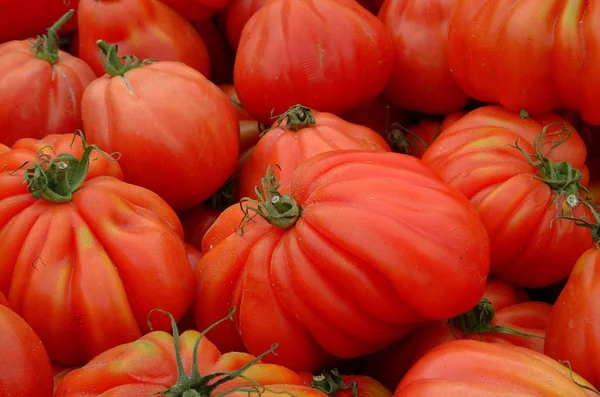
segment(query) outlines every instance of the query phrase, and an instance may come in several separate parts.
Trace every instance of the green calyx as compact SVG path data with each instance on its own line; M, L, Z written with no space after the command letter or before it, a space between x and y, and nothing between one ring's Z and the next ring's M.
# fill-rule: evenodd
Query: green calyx
M58 32L64 25L74 14L75 10L71 9L49 28L48 27L46 35L37 36L36 41L30 40L32 47L32 52L38 59L46 61L52 65L59 61L59 41Z
M319 375L313 377L313 381L311 385L311 388L315 389L331 397L335 396L339 390L343 390L352 389L352 397L358 397L358 386L356 382L353 382L349 385L346 384L336 368L329 371L324 371Z
M115 44L110 44L102 40L98 40L97 45L99 49L104 69L108 75L112 77L119 76L124 76L128 71L142 66L142 65L154 62L152 59L139 60L135 55L128 55L120 58L118 55L118 46Z
M300 129L314 126L316 124L316 120L310 108L297 104L292 106L284 113L276 117L277 121L277 126L280 126L283 120L287 118L285 126L288 130L299 131Z

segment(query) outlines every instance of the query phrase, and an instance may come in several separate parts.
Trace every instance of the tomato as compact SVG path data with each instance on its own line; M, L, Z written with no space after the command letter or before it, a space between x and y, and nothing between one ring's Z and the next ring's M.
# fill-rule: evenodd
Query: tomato
M400 125L404 126L409 124L413 120L414 116L410 113L399 108L391 102L383 94L373 100L350 111L340 114L340 117L349 122L365 126L377 132L387 139L389 130L395 125Z
M63 51L59 51L57 31L71 17L72 13L68 13L50 28L46 36L38 38L34 44L26 40L8 42L0 45L0 116L3 124L0 133L0 142L9 145L22 138L41 138L49 134L62 133L71 133L82 127L80 109L80 102L85 87L95 78L95 74L85 62Z
M148 188L158 194L176 210L192 207L206 200L224 184L235 169L238 152L239 132L238 121L233 106L223 92L197 71L181 63L164 61L137 65L133 69L122 65L114 51L109 60L116 70L92 82L85 91L82 100L82 119L87 140L110 152L118 152L122 154L120 162L127 182ZM107 46L107 51L111 52L115 47Z
M121 53L134 55L140 59L153 59L159 61L180 61L197 70L208 78L210 74L210 63L207 49L200 35L195 29L192 23L185 19L161 1L155 0L80 0L78 10L79 56L90 65L98 77L105 74L103 63L97 46L98 39L117 44Z
M188 310L194 293L193 275L182 240L183 231L175 212L161 199L149 190L123 182L118 162L107 158L108 154L95 151L93 146L83 145L80 137L71 134L48 136L42 140L24 139L16 142L11 151L0 153L0 164L5 165L0 172L0 243L3 253L0 257L0 290L6 294L11 307L29 323L43 342L52 361L66 366L82 364L107 348L134 340L149 330L146 319L150 310L157 308L168 310L178 319ZM169 325L164 320L155 324L160 329ZM45 183L44 174L53 182ZM26 174L29 184L23 183Z
M217 28L216 23L209 19L198 22L194 22L194 26L199 33L205 44L209 55L211 74L211 81L216 84L233 84L233 69L235 54L224 34Z
M600 124L600 106L596 100L600 95L600 75L596 72L600 67L600 6L597 1L583 1L565 2L561 0L552 0L541 3L534 0L487 0L476 2L469 0L458 0L455 10L449 23L448 42L448 64L457 83L467 94L481 101L497 103L512 111L526 110L533 114L541 114L563 107L578 111L584 120L592 124Z
M278 164L279 168L274 172L281 184L289 183L294 172L301 162L316 155L327 151L343 149L353 149L373 151L390 151L389 147L383 138L373 130L362 126L349 123L333 114L315 111L300 105L292 107L275 121L268 132L260 139L251 156L241 171L239 183L238 198L245 197L255 197L254 186L259 186L267 168L271 164Z
M3 1L0 10L0 43L12 40L21 40L25 39L46 33L47 28L72 8L76 9L78 4L79 0L60 1L52 0L30 0L28 1ZM77 24L76 16L75 16L63 26L62 31L66 33L75 29Z
M563 290L559 296L552 310L545 343L544 352L551 357L561 361L568 361L575 372L580 374L597 387L600 387L600 369L597 364L597 358L600 351L600 321L598 303L598 284L600 280L600 251L595 247L584 252L578 260Z
M480 221L464 196L444 182L419 159L397 153L338 150L319 154L303 162L296 170L289 185L277 190L278 183L271 170L263 180L263 200L242 202L250 217L253 209L265 215L246 219L240 205L234 205L225 210L205 235L202 244L203 256L196 270L199 288L194 307L194 315L199 329L223 315L231 305L239 308L232 324L227 324L212 338L216 345L225 351L246 349L253 355L276 341L280 347L276 356L264 358L300 371L322 368L332 357L351 358L371 353L401 338L418 323L428 320L449 318L472 308L482 296L489 267L488 238ZM426 286L429 294L418 293Z
M225 7L229 4L230 0L160 0L164 3L170 6L178 13L185 18L194 21L204 21L211 17L217 10Z
M568 276L577 258L593 244L589 231L570 219L560 219L561 216L576 218L584 216L588 219L591 215L587 207L581 203L584 198L580 188L588 183L589 173L585 165L586 151L583 141L570 124L557 115L549 114L533 117L524 117L497 106L490 105L472 111L441 132L424 154L423 160L437 171L446 182L459 189L474 205L490 236L491 248L491 273L508 282L525 287L538 288L550 285Z
M413 366L402 380L394 393L394 397L510 397L524 396L539 397L575 397L596 396L598 393L585 389L579 385L592 386L580 376L570 372L568 368L538 352L518 346L487 343L475 340L455 340L436 347L428 353Z
M53 378L52 369L48 355L40 339L31 327L18 315L9 308L1 304L5 298L0 291L0 355L3 363L0 367L0 396L6 397L15 396L30 396L51 397L53 389Z
M391 397L392 393L384 386L376 380L370 377L362 375L341 375L336 369L324 371L312 378L311 387L316 389L331 397Z
M270 123L272 116L284 113L289 107L299 103L319 111L339 114L353 109L377 97L383 90L389 78L392 67L392 42L384 26L375 16L352 0L274 0L268 2L249 19L242 32L234 66L234 85L243 106L249 114L264 123Z
M379 17L390 32L393 44L394 63L391 76L384 93L390 100L401 108L431 114L446 114L460 110L467 103L468 97L456 83L448 66L447 40L448 32L448 22L452 11L458 0L387 0L383 5L379 13Z
M225 14L225 22L227 38L234 49L237 49L239 44L240 38L244 27L248 21L268 0L231 0L230 4L224 12Z

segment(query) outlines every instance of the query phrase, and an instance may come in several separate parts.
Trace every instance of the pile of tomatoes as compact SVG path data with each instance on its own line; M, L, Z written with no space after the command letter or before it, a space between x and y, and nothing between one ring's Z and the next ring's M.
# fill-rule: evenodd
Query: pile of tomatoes
M600 1L518 0L8 0L0 8L0 396L37 397L150 396L439 397L580 397L600 395L600 44Z

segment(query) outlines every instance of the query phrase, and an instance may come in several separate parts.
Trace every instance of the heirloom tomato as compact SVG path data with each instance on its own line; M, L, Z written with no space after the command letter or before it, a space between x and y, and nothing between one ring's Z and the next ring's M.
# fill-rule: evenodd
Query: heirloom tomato
M578 111L586 122L600 125L600 74L596 72L600 67L600 7L599 1L576 1L550 0L541 2L537 0L459 0L449 21L448 42L448 65L457 83L468 95L481 101L498 103L509 110L516 111L523 109L535 114L542 114L563 107Z
M132 54L141 59L153 59L159 61L180 61L197 70L208 78L210 74L210 65L208 51L201 37L191 22L187 20L161 1L157 0L80 0L78 10L79 56L90 65L98 77L106 73L97 44L98 39L117 44L122 53Z
M274 172L280 184L288 184L295 170L301 162L316 155L327 151L343 149L353 149L369 151L391 151L384 138L369 128L347 122L334 114L312 110L303 106L297 105L292 107L275 121L269 130L261 137L249 159L241 170L239 182L238 198L245 197L255 197L254 187L259 186L267 168L271 164L276 164L280 167Z
M352 0L271 0L260 8L248 21L243 29L238 47L234 68L234 85L242 104L248 113L259 121L270 124L272 116L284 113L289 107L299 103L322 112L341 113L351 110L377 97L383 90L389 78L392 67L392 43L384 25L370 12Z
M83 61L59 49L57 30L74 14L72 9L53 25L44 36L39 36L34 43L27 40L6 42L0 45L0 117L2 124L0 132L0 142L9 145L22 138L41 138L50 134L72 133L82 127L80 108L80 104L84 89L96 76L90 67Z
M280 345L277 354L264 359L296 369L307 370L320 368L333 357L350 358L372 353L399 339L417 324L429 320L444 320L473 308L482 297L489 268L488 237L478 217L464 196L441 180L436 173L419 159L398 153L337 150L319 154L303 162L294 173L290 183L280 189L271 167L262 182L261 196L258 200L242 199L242 205L233 205L225 210L205 235L202 244L203 257L195 270L199 287L193 311L199 329L223 316L231 305L238 308L232 324L225 325L213 339L217 346L226 351L245 349L254 355L276 342Z
M59 1L55 0L39 0L17 1L6 0L1 3L0 12L0 43L12 40L22 40L46 33L47 28L72 8L77 8L78 0ZM62 29L63 32L69 32L75 29L77 25L76 16L66 23Z
M583 204L587 195L583 188L589 180L589 173L585 164L586 148L580 136L567 121L554 114L548 114L528 117L523 111L521 115L490 104L472 111L441 132L424 154L423 160L435 169L447 183L459 189L473 204L489 235L491 246L491 274L516 285L534 288L549 286L568 276L577 258L593 244L588 229L577 225L575 218L592 218L588 206Z
M388 98L401 108L431 114L445 114L459 110L467 103L468 97L457 85L448 66L447 42L448 22L451 13L458 0L386 0L379 13L379 17L387 28L392 38L394 59L391 77L386 86L385 93Z
M234 172L238 153L239 126L234 107L222 91L197 71L179 62L146 62L133 58L128 58L129 65L123 65L115 51L115 47L104 42L98 43L106 57L106 66L109 73L92 82L85 91L82 100L82 116L86 139L107 151L122 153L120 162L126 181L152 190L159 195L176 210L188 208L203 202L219 189Z
M590 397L599 395L590 383L577 374L570 371L567 367L536 351L519 346L504 344L487 343L475 340L455 340L441 345L428 352L405 375L395 391L394 397L522 397Z
M12 309L27 321L43 342L52 361L66 366L82 364L110 347L134 340L149 330L145 319L151 309L158 308L169 310L178 320L188 309L194 294L193 274L182 239L182 227L175 213L160 197L148 190L122 181L122 173L118 163L92 145L88 146L78 135L50 135L42 140L24 139L17 141L10 151L0 153L0 245L0 291L5 293ZM163 319L156 325L163 328L169 324Z

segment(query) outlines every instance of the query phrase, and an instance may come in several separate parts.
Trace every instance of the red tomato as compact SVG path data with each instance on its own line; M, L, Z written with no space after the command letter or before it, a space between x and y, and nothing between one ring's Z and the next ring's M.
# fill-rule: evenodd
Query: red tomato
M209 56L211 73L211 81L216 84L233 84L233 69L235 53L224 34L219 30L212 19L207 19L202 21L196 22L194 24L207 48Z
M275 174L282 185L289 184L294 172L301 162L323 152L342 149L353 149L369 151L390 151L389 147L383 138L374 131L366 127L349 123L333 114L318 112L299 105L292 107L277 120L273 124L268 132L260 139L251 156L241 171L239 183L238 198L245 197L256 198L255 187L261 185L261 180L270 164L278 164L280 169L275 170Z
M141 59L153 59L159 61L180 61L197 70L208 78L210 74L210 65L208 51L201 37L192 24L160 1L156 0L80 0L78 10L79 56L90 65L98 76L105 75L105 71L97 45L98 39L117 44L122 54L132 54Z
M430 114L445 114L459 110L467 103L468 97L457 85L448 66L447 40L448 32L448 22L451 13L458 0L386 0L379 13L379 17L390 32L393 43L394 66L385 93L389 99L401 108Z
M594 99L600 97L600 43L600 2L586 1L565 2L561 0L538 1L516 0L487 0L474 2L470 0L459 0L449 24L448 43L448 64L457 83L468 95L485 102L499 103L509 110L518 111L525 109L533 114L540 114L564 107L580 112L584 120L594 124L600 124L600 102Z
M599 307L600 301L598 286L600 282L600 251L595 247L584 252L578 260L563 290L559 296L551 312L547 333L544 352L551 357L561 361L568 361L575 372L580 374L597 387L600 387L600 368L597 362L598 355L600 351L600 312Z
M95 78L95 74L85 62L63 51L59 51L57 32L71 14L67 14L48 30L47 36L41 37L33 44L27 40L8 42L0 45L0 116L2 123L0 133L0 142L9 145L22 138L41 138L49 134L64 133L71 133L82 127L80 108L81 97L86 86Z
M597 396L597 392L587 390L580 386L592 387L586 380L574 373L570 373L569 369L541 353L519 346L488 343L475 340L455 340L439 346L429 352L414 365L402 380L394 393L394 397L519 397L523 396L540 397L586 397Z
M231 0L230 4L224 12L225 14L225 22L227 37L234 50L238 48L239 43L243 28L251 17L268 1L266 0Z
M168 5L185 18L194 21L203 21L209 18L219 9L226 7L231 0L160 0L164 3Z
M241 36L234 67L234 85L242 104L249 114L264 123L272 123L271 117L285 112L289 107L299 103L323 112L342 113L353 109L377 97L383 90L389 78L392 67L392 42L384 26L375 16L352 0L272 0L259 9L247 22Z
M264 199L259 204L246 202L244 208L254 207L268 219L257 216L238 229L244 214L238 204L228 207L206 234L202 243L203 256L196 270L199 289L194 308L197 325L202 328L224 315L231 305L238 308L233 324L224 326L212 339L223 350L247 349L251 353L260 352L276 340L279 344L278 354L265 359L303 370L319 368L332 356L351 358L371 353L401 338L417 323L430 319L447 319L472 308L482 296L489 267L488 238L480 221L464 196L444 182L418 158L394 153L339 150L320 154L305 161L295 170L291 183L280 192L272 174L265 178ZM430 294L417 293L426 287Z
M164 61L141 65L130 69L123 67L111 75L105 75L92 82L85 91L82 100L82 114L84 129L87 139L110 152L118 152L122 154L120 162L127 182L148 188L158 194L176 210L192 207L206 200L224 184L235 169L238 152L239 132L238 121L233 106L223 92L197 71L181 63ZM120 67L120 61L114 54L113 65Z
M4 297L0 291L0 338L0 355L2 359L2 365L0 365L0 396L4 397L19 396L28 396L51 397L53 393L53 378L52 369L48 355L39 337L29 325L18 315L7 307L1 304Z
M568 122L553 113L535 117L524 117L497 106L485 106L472 111L443 131L425 152L423 160L437 171L443 179L466 195L475 207L489 234L491 243L491 273L506 281L520 286L538 288L553 284L568 276L577 258L593 243L588 229L578 226L573 220L556 218L562 216L577 218L583 216L588 219L592 216L586 205L580 204L583 198L580 187L587 184L589 173L585 165L586 149L582 139ZM569 166L577 171L568 175ZM558 143L562 140L560 144L553 146L549 142ZM560 171L552 174L556 166ZM547 178L547 183L538 178Z
M6 164L0 172L0 247L4 247L0 260L0 291L6 293L11 307L28 322L40 337L53 361L66 366L82 364L110 347L136 339L148 330L147 315L154 307L169 310L178 319L187 311L194 294L193 273L186 255L181 225L174 211L161 199L149 190L120 181L122 173L117 163L89 147L84 151L81 139L70 134L48 136L41 141L26 139L16 142L11 151L0 153L0 164ZM32 184L23 184L25 168L11 173L27 161L35 163L25 165ZM50 183L41 178L40 167L45 167ZM157 327L165 328L169 322L157 322Z
M45 34L48 27L71 9L76 9L78 4L79 0L58 1L56 0L39 0L17 1L3 1L0 10L0 43L12 40L22 40L39 35ZM62 29L64 33L69 32L75 29L77 25L77 16L75 16L65 24Z

